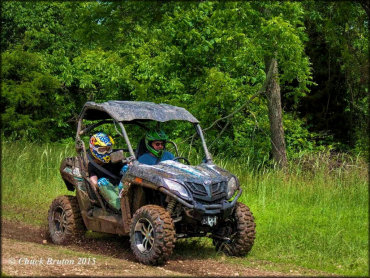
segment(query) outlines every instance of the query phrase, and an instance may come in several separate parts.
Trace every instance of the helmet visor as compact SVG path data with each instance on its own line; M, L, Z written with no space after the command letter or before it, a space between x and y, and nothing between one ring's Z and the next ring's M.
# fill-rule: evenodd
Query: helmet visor
M102 146L104 147L99 147L96 149L99 154L104 154L112 152L112 146Z

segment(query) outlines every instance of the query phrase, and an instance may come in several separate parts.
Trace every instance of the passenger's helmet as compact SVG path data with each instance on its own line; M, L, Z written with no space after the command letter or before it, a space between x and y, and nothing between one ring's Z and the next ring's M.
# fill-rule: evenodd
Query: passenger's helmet
M156 130L152 131L150 131L146 133L145 139L145 143L148 150L150 152L155 156L159 158L162 157L164 150L158 150L158 151L153 148L151 144L154 141L162 141L166 142L168 139L168 137L163 130L154 131Z
M109 163L111 158L110 159L110 155L111 153L113 148L114 142L113 138L104 133L101 132L94 134L90 139L89 145L92 156L103 163Z

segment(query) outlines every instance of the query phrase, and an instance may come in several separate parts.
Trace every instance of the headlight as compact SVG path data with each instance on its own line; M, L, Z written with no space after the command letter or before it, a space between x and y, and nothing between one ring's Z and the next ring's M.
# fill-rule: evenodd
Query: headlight
M165 182L168 188L169 189L177 192L183 197L188 199L190 198L185 188L180 184L174 181L166 179L164 179Z
M237 182L235 177L232 177L228 182L227 190L227 194L226 198L229 199L234 195L235 191L237 188Z

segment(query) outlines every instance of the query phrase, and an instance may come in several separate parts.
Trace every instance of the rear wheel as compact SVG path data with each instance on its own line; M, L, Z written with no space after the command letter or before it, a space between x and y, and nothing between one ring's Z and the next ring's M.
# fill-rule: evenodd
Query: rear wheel
M162 207L155 205L148 205L142 207L136 211L131 222L130 235L131 248L135 256L140 263L155 265L162 264L171 256L175 242L175 233L173 221L169 213Z
M214 238L213 243L218 251L221 251L230 256L245 256L250 251L253 246L256 232L255 229L254 217L248 206L238 202L235 208L233 213L227 221L219 228L213 233Z
M76 197L72 196L64 195L66 196L61 196L53 200L48 213L48 222L49 234L51 239L53 243L62 245L67 244L84 234L86 229L82 219L80 211Z

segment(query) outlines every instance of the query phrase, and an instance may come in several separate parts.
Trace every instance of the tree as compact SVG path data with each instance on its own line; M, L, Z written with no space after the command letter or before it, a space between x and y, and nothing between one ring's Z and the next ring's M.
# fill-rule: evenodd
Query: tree
M59 111L54 108L61 106L63 97L59 81L46 70L43 67L42 58L37 54L25 52L21 49L17 49L2 53L2 96L1 100L2 128L5 135L17 138L27 137L32 140L44 140L57 139L62 133L57 133L53 125L58 124Z
M310 66L304 52L305 33L302 28L302 4L289 2L274 3L238 2L100 2L32 3L14 2L4 5L7 10L6 27L2 34L8 39L2 41L10 51L17 44L25 51L34 53L40 57L46 71L59 80L64 93L59 96L63 99L71 99L69 107L76 115L85 100L128 99L170 103L187 107L206 125L240 107L249 97L257 92L265 81L264 60L266 53L276 52L280 68L280 80L283 91L298 99L307 91L310 84ZM269 153L270 143L265 134L268 130L268 115L265 98L256 98L249 110L242 109L229 121L224 140L218 140L213 144L214 150L230 155L251 155L261 159ZM207 132L208 141L214 141L226 122ZM255 119L250 116L250 110L257 118L261 128L256 128ZM66 121L66 114L56 120L61 123ZM234 148L227 148L233 142Z
M278 73L278 67L277 62L274 57L270 62L269 70L271 73L271 78L268 83L267 87L266 94L268 101L268 111L269 116L271 137L272 149L272 154L273 158L277 164L281 167L283 167L287 165L286 147L285 142L283 125L282 120L282 111L280 89Z

